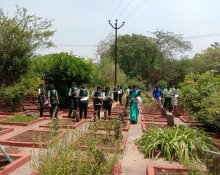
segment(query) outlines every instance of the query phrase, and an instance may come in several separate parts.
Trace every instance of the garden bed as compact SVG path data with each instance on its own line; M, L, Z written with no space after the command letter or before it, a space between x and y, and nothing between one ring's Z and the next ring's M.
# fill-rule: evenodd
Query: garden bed
M144 121L160 122L167 122L167 119L166 118L162 118L162 116L160 115L155 115L141 114L141 120Z
M198 121L192 120L190 120L188 115L186 116L179 116L180 120L184 122L185 123L190 124L192 126L199 126L204 125L204 124Z
M1 136L10 132L14 131L14 128L4 128L0 127L0 136Z
M0 153L0 174L2 175L6 175L12 172L16 169L24 164L30 160L30 156L25 154L9 154L10 158L13 160L12 163L10 163L5 159L4 155Z
M110 175L120 175L122 170L121 164L120 163L116 163L118 164L115 164L114 169L113 167L112 174ZM33 175L39 175L39 170L35 170L30 174Z
M147 175L188 175L188 172L186 168L180 165L178 167L177 165L171 166L163 166L151 164L150 163L147 167L146 171Z
M161 128L165 128L170 126L167 126L167 123L159 122L148 122L142 121L142 125L141 123L142 127L142 130L143 132L147 130L147 129L152 127Z
M130 120L126 120L123 124L122 129L122 131L128 132L130 128ZM102 126L102 122L103 124L110 121L107 120L109 119L105 120L100 120L95 123L95 124L99 124L100 122L100 127L99 125L97 129L99 130L103 130L105 128L103 127ZM116 120L113 118L108 118L111 120Z
M20 133L5 140L0 140L0 144L5 145L11 146L28 147L32 147L37 148L41 146L43 147L47 147L45 146L52 141L53 137L53 134L49 131L30 130L28 130L26 131L21 133ZM61 137L63 134L64 133L61 133Z
M89 145L90 143L90 141L88 141L88 137L90 139L95 139L98 143L98 145L97 145L99 149L104 150L108 152L115 152L119 151L122 152L124 151L126 146L127 138L126 136L122 135L122 137L117 139L116 140L115 135L109 135L98 133L99 134L84 133L84 135L80 137L75 140L78 144L80 149L84 151L88 149L91 145ZM119 148L117 148L117 142L120 142Z
M78 122L77 123L75 119L58 119L58 127L63 128L74 129L80 126L84 123L85 123L85 120L83 119ZM49 121L51 122L48 122L48 124L38 126L40 127L49 128L53 128L54 126L53 121Z
M28 126L34 124L43 120L44 120L43 118L39 118L35 116L34 117L28 116L27 116L24 114L18 114L11 116L7 116L7 118L4 118L6 119L0 121L0 124L3 125L9 125L24 126Z

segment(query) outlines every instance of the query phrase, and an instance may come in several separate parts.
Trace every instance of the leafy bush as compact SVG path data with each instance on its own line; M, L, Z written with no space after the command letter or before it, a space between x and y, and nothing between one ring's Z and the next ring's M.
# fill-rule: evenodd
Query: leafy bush
M39 175L78 175L107 175L111 174L114 166L117 162L119 157L119 153L107 153L97 148L98 141L90 139L90 143L87 150L83 151L80 150L77 144L78 142L73 143L73 137L80 137L82 134L73 135L69 132L63 140L59 139L59 138L51 144L45 149L40 149L39 160L39 165L34 165L39 167Z
M37 89L39 85L42 81L40 78L33 73L29 72L29 73L22 77L20 81L20 82L10 86L4 86L0 87L0 101L1 105L8 108L8 110L15 110L19 107L21 106L22 101L28 97L32 97L37 95Z
M31 66L33 71L40 75L40 76L46 83L50 84L54 84L58 92L61 107L62 106L66 106L68 101L68 94L69 86L70 88L72 82L76 82L77 85L81 85L83 83L88 84L92 82L93 82L94 72L92 63L84 60L85 59L75 57L75 56L65 53L61 53L57 54L51 54L39 57L34 58L32 62L32 66Z
M168 86L168 82L164 80L161 80L157 83L158 87L159 87L163 89L167 87Z
M207 124L215 126L220 127L220 110L219 112L220 106L220 95L219 91L220 85L220 76L216 74L216 76L209 72L207 72L203 74L190 74L186 76L185 80L181 85L181 92L184 103L187 110L191 113L193 118Z
M203 149L213 149L213 146L211 140L204 131L187 127L183 125L180 125L175 128L151 128L146 131L142 136L142 137L135 142L141 152L144 153L145 158L155 158L162 157L169 161L178 161L182 163L186 163L187 164L191 162L202 162L204 156Z

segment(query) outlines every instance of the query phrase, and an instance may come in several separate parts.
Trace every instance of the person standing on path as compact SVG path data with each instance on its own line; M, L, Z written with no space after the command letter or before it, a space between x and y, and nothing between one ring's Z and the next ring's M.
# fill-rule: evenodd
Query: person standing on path
M99 120L100 118L100 112L102 104L102 96L101 87L98 86L96 90L97 91L94 91L92 96L93 100L94 110L94 121L96 121L96 117L97 115Z
M78 96L78 90L74 81L72 84L72 86L69 90L69 93L68 94L70 98L70 108L68 118L71 118L72 112L73 110L77 111L78 103L77 94Z
M155 100L160 107L162 107L161 98L162 100L162 91L157 85L153 91L153 96Z
M85 85L83 84L80 90L79 91L78 100L79 98L79 112L80 119L81 121L82 117L84 111L84 119L88 118L87 117L88 103L89 96L89 92Z
M173 94L172 88L171 90L169 86L167 87L169 88L165 88L163 93L164 99L165 97L164 103L164 107L165 107L167 111L168 109L170 113L172 109L171 100L171 98Z
M138 120L139 112L139 104L138 104L140 100L140 89L139 91L138 86L134 85L133 87L133 91L130 96L130 120L132 124L137 124Z
M120 103L121 106L122 104L122 99L123 95L124 91L123 93L123 89L120 85L117 90L118 94L118 98Z
M48 100L50 108L50 117L53 118L57 118L58 108L59 100L57 92L57 90L56 90L54 85L52 83L50 86L50 90L48 92Z
M118 89L116 85L113 87L113 98L116 103L118 100Z
M105 90L103 98L103 103L104 115L104 119L106 119L107 113L108 111L108 119L111 115L111 112L113 100L113 95L111 91L110 92L110 87L106 87Z
M45 84L43 83L41 83L40 88L38 90L38 99L40 106L40 117L43 117L44 108L46 103L47 103L46 94Z
M126 103L125 108L127 109L129 103L129 99L131 91L131 86L128 86L127 90L126 91Z

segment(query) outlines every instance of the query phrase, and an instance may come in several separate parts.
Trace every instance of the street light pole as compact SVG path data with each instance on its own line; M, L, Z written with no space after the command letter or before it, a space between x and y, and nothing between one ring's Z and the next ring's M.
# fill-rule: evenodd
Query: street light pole
M110 19L109 22L110 26L111 25L114 30L115 28L115 83L114 83L116 87L117 83L117 30L121 28L124 24L126 22L123 22L119 28L117 25L117 21L118 21L116 18L115 22L116 20L115 25L115 26L112 25Z

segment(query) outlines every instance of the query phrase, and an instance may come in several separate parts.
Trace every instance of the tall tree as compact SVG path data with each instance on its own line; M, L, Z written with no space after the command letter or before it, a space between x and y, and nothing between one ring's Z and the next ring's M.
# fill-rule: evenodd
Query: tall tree
M119 36L118 39L118 58L120 67L125 73L127 75L131 77L141 76L143 80L144 79L148 79L151 72L157 69L159 58L160 52L157 46L152 40L147 37L142 35L133 34L131 35L127 35ZM114 53L114 45L112 45L111 48L111 54L113 57Z
M0 73L1 75L0 84L10 85L18 81L21 75L25 74L30 63L30 59L36 49L42 48L47 48L53 45L51 41L50 42L50 38L55 32L49 29L52 27L52 20L43 19L34 15L27 15L27 9L16 6L16 9L14 17L11 17L0 8Z
M192 49L191 44L189 41L185 41L182 34L175 34L172 32L166 32L162 30L157 30L154 32L151 33L155 36L154 37L153 39L160 49L160 50L162 54L161 56L165 58L173 58L179 54L182 54L186 52L186 51L190 51Z

